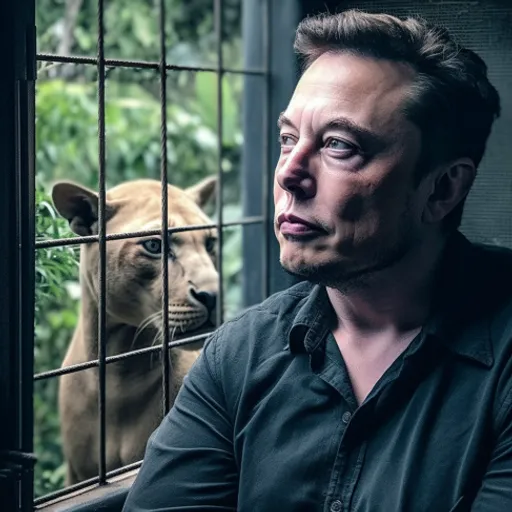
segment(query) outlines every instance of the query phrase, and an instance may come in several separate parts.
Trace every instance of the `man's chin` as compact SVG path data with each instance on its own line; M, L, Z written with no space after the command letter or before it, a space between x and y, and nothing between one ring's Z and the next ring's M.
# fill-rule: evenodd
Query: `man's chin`
M315 284L324 284L324 278L326 274L326 271L322 266L316 265L305 265L307 264L296 265L290 264L286 262L281 261L281 265L285 272L299 280L306 280L311 282ZM332 276L332 272L327 272L327 274Z
M327 261L320 264L314 264L302 262L301 264L290 264L292 262L280 261L282 268L290 275L300 280L305 280L312 283L328 287L348 290L354 288L358 288L363 285L376 268L370 266L364 267L359 267L346 261Z
M375 277L398 263L404 257L405 251L403 247L399 247L398 249L391 251L376 258L357 264L353 261L344 260L332 261L325 261L320 264L315 264L303 262L297 264L284 260L280 261L282 268L289 274L301 280L306 280L312 283L332 288L336 288L347 293L350 291L367 288L373 282Z

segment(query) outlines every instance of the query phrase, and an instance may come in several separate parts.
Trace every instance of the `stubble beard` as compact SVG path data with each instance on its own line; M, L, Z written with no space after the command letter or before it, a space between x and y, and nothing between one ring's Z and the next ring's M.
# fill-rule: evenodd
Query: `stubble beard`
M408 204L400 218L400 224L394 243L383 245L376 248L373 254L367 255L361 263L352 261L348 263L340 262L331 262L317 265L306 263L290 268L281 261L281 266L289 274L300 279L331 288L336 288L345 294L370 288L372 284L381 273L399 263L417 242L417 238L410 212L410 204Z

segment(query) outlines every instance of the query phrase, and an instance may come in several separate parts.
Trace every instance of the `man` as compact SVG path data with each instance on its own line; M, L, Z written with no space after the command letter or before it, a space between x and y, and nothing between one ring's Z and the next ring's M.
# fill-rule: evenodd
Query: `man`
M414 20L347 10L341 14L305 19L297 29L296 46L305 68L291 101L279 120L282 152L274 175L275 225L283 268L307 280L274 296L222 326L212 336L183 385L176 404L149 441L145 459L125 505L125 511L326 511L389 512L512 511L512 251L473 245L458 232L464 201L472 185L494 120L499 114L499 96L486 77L486 66L473 52L457 46L446 32Z

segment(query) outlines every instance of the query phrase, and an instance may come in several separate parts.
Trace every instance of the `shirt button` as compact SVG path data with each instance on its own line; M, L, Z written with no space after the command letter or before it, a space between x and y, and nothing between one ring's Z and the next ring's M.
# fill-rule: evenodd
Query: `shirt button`
M342 419L343 423L347 424L350 420L352 415L351 414L351 413L347 411L343 414Z
M333 512L340 512L342 509L342 505L341 501L337 500L333 501L330 507L330 511Z

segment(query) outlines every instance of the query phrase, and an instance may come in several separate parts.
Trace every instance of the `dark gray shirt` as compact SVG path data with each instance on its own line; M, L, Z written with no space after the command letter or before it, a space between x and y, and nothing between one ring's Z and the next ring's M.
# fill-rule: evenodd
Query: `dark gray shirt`
M458 233L450 240L439 272L433 310L429 321L403 354L388 369L359 408L341 355L330 330L333 313L324 288L304 282L273 296L220 327L207 342L203 352L185 380L174 407L150 439L143 464L125 505L125 512L158 511L185 511L302 512L328 511L383 512L512 512L512 251L473 245Z

